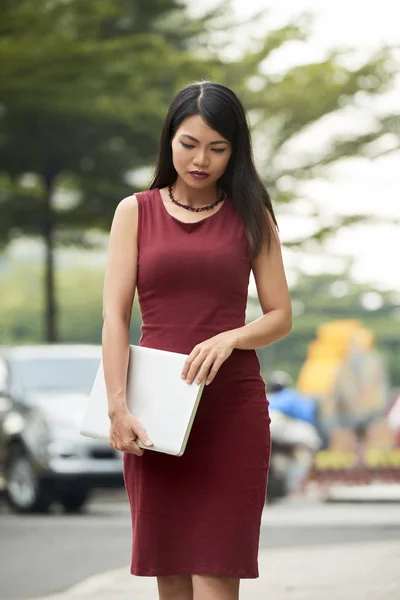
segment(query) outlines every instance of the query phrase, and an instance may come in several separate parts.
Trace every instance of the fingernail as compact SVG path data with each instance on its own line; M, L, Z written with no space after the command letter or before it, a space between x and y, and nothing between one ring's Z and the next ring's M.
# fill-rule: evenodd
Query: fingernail
M200 380L198 378L196 381L197 386L198 385L200 384Z
M151 446L152 444L152 442L148 439L146 439L145 444L147 446Z
M182 379L185 379L185 375L183 374L181 375Z

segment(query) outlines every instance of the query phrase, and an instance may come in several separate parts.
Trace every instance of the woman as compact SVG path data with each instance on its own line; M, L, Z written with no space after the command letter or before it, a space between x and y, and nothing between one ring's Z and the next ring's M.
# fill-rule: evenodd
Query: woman
M103 358L109 403L110 445L124 453L124 476L131 509L133 535L132 574L157 577L160 600L237 600L240 578L258 578L257 557L262 510L265 500L270 447L268 405L256 350L287 335L291 327L291 307L273 209L267 192L254 168L250 137L244 109L233 91L212 81L188 85L173 100L162 131L158 164L150 189L126 198L118 204L111 229L104 292ZM206 385L184 455L180 458L140 449L135 440L152 445L141 425L127 409L125 395L131 309L136 286L142 315L141 345L188 354L182 373L188 384L206 377ZM245 314L250 271L254 274L263 316L246 326Z

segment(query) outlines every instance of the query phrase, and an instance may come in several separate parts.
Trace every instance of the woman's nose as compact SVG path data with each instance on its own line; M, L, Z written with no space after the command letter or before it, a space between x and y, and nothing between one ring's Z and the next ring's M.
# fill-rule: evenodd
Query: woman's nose
M199 150L196 154L193 161L195 165L199 167L201 166L203 167L207 166L208 162L209 162L206 150Z

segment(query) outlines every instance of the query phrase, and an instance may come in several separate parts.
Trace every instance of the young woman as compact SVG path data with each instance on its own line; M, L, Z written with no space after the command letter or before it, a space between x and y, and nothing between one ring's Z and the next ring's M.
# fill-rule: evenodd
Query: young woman
M104 291L103 360L108 393L111 445L124 453L124 476L132 514L133 544L131 572L136 575L157 577L160 600L237 600L240 578L258 578L257 558L261 517L265 499L270 449L268 405L256 350L286 336L291 328L291 306L282 260L276 222L270 198L254 167L249 131L244 110L236 95L227 87L210 81L188 85L173 99L162 131L158 164L150 189L123 199L116 210L111 230ZM140 449L135 440L151 445L144 429L126 407L125 388L129 351L129 331L132 303L137 287L142 317L141 345L188 354L181 376L189 383L206 378L206 384L184 456L180 458ZM254 275L263 316L253 322L244 324L250 271Z

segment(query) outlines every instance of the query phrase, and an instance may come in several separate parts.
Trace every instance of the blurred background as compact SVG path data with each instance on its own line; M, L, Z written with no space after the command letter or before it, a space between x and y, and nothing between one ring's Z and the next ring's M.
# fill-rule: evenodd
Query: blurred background
M204 79L215 80L234 88L249 113L257 167L269 190L277 213L294 314L291 336L258 352L271 403L277 459L270 500L309 490L345 499L350 487L376 488L372 496L392 498L400 481L400 271L397 264L400 248L400 111L400 51L397 10L392 0L368 1L280 0L279 4L265 0L193 1L157 0L0 0L0 287L0 424L0 479L5 482L8 464L13 464L14 495L5 511L47 510L56 496L67 512L77 512L86 504L89 487L120 485L118 459L102 447L88 447L77 457L71 433L79 418L67 427L61 410L72 416L72 395L81 407L99 360L98 349L81 346L101 344L103 280L109 227L117 204L125 196L147 187L155 161L161 127L172 96L187 83ZM58 470L51 461L76 457L75 470L94 484L66 491L64 485L50 496L37 488L45 472ZM261 314L254 283L250 282L247 320L253 320ZM131 343L139 342L140 314L136 298L132 313ZM36 456L29 443L40 429L40 444L49 444L47 455ZM7 598L30 595L9 583ZM52 446L52 435L59 441L62 421L66 447ZM48 417L48 404L57 398L57 418ZM56 353L45 349L45 344L60 344ZM76 378L81 383L73 389L66 384ZM313 428L299 433L299 422ZM50 591L62 586L59 575Z

